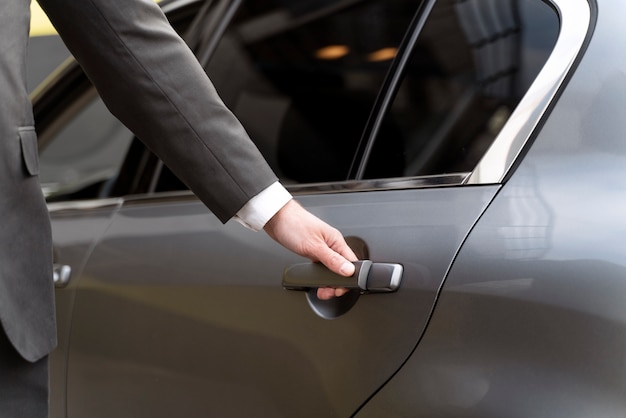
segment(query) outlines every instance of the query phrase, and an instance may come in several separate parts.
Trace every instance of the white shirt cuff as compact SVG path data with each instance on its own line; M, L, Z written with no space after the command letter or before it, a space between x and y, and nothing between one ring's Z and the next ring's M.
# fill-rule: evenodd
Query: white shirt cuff
M232 219L240 223L246 227L255 231L261 230L270 219L287 203L292 199L291 194L277 181L269 186L251 199L240 209Z

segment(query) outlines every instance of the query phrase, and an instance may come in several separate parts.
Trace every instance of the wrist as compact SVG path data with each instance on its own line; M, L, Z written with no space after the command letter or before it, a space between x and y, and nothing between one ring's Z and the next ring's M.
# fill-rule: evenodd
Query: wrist
M252 198L243 208L239 210L233 219L253 230L258 231L264 228L268 221L276 215L288 202L292 200L292 196L279 182L275 182L260 193Z

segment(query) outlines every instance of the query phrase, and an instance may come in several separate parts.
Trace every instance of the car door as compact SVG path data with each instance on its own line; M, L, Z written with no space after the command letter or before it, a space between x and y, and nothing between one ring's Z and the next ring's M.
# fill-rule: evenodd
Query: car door
M285 250L262 233L252 232L235 223L222 224L159 163L130 147L125 161L148 161L141 171L144 193L123 196L73 284L75 291L67 361L67 416L234 416L351 416L399 370L417 345L434 308L439 290L464 240L500 188L500 178L469 183L491 145L498 144L503 135L529 134L520 128L517 104L524 98L557 40L558 18L553 9L539 0L499 3L478 0L466 2L353 1L345 2L233 2L237 11L207 63L208 72L227 105L234 111L289 190L306 208L342 231L361 258L400 265L403 271L398 291L386 293L354 292L329 302L317 300L312 292L288 290L281 285L287 267L309 262ZM498 18L484 25L495 9Z

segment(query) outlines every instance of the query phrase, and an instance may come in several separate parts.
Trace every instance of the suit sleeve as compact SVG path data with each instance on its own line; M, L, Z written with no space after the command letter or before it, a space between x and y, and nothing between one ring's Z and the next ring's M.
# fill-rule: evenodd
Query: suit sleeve
M109 110L130 129L225 223L253 197L277 180L274 174L237 119L225 106L192 52L172 28L159 7L151 0L38 0L64 41L94 84Z

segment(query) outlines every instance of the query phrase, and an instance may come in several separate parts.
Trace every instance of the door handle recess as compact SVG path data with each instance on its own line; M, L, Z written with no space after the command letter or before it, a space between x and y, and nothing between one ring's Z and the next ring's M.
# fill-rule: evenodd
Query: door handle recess
M289 290L309 290L313 288L328 287L338 287L350 289L357 289L364 293L373 293L392 292L398 290L402 278L403 268L401 264L387 263L379 263L368 260L362 260L353 263L355 267L355 273L349 277L345 277L332 272L320 263L308 263L292 265L284 270L282 286Z

